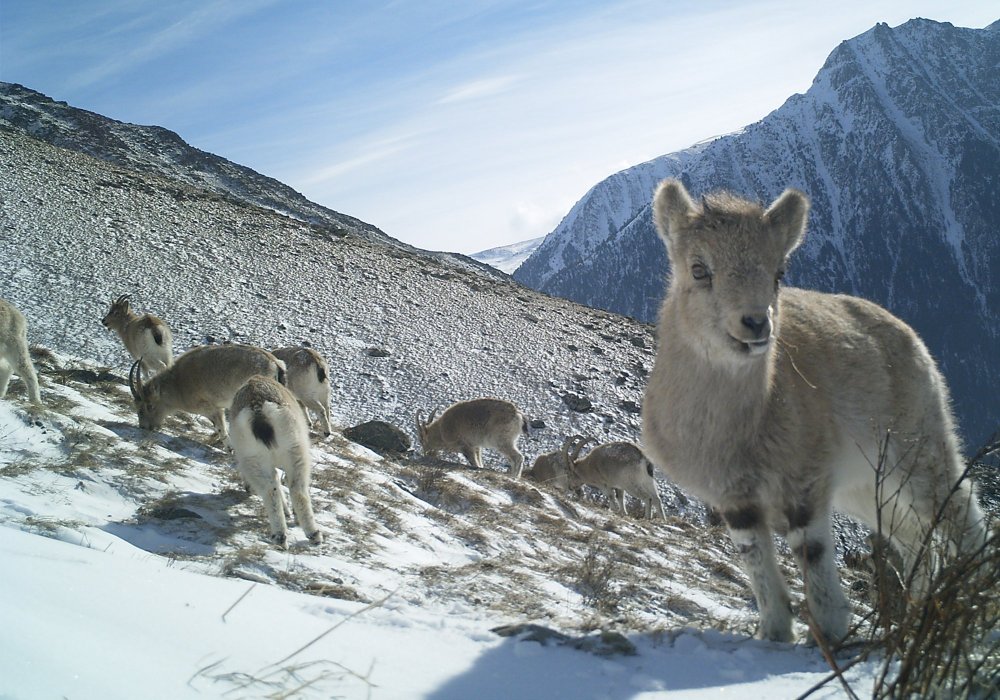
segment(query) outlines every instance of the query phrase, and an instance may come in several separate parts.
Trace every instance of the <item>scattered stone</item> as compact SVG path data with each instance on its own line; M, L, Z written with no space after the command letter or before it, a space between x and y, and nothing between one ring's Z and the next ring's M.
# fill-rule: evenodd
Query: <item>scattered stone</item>
M391 352L387 349L375 347L371 347L366 350L366 354L370 357L377 358L385 358L391 356Z
M373 420L343 430L343 435L349 440L362 445L383 456L404 454L410 451L412 444L410 438L399 428L385 421Z
M641 406L635 402L630 400L623 400L619 403L619 407L623 410L629 413L635 414L639 414L641 411Z
M182 519L202 519L202 516L186 508L170 505L156 507L148 511L148 516L151 518L168 521Z
M574 637L534 623L521 623L493 628L491 631L503 637L516 637L520 641L532 641L547 646L551 643L576 649L604 657L619 656L633 656L637 654L636 646L619 632L601 631L597 634Z
M592 402L587 398L568 391L561 396L564 403L570 410L581 413L585 413L590 412L593 408Z
M532 429L544 429L546 426L545 421L539 418L529 419L529 424Z

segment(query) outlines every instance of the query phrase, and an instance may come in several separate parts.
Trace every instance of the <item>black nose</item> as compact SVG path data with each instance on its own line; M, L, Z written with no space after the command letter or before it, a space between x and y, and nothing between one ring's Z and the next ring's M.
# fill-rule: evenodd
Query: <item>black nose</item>
M747 315L743 316L741 320L742 324L752 332L755 338L762 338L770 335L770 324L768 316L765 314L755 316Z

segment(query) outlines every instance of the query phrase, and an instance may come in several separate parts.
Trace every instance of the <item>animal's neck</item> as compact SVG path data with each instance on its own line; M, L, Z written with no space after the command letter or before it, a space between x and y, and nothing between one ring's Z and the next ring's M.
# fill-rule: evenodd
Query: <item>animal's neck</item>
M692 419L701 422L708 422L720 427L725 424L732 424L732 429L744 429L754 430L763 418L771 397L774 366L773 348L764 356L743 362L733 362L712 358L701 348L691 345L684 338L662 338L660 352L665 354L664 359L672 374L668 385L672 390L672 405L688 407Z

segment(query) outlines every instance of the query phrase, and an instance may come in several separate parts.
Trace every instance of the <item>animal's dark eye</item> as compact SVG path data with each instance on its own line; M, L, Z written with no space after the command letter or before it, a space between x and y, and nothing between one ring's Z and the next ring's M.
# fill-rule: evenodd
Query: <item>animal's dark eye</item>
M775 276L775 284L776 286L781 282L784 277L786 273L786 268L782 267L778 269L778 270Z
M710 278L711 274L708 268L703 263L694 263L691 268L692 277L696 280L704 280Z

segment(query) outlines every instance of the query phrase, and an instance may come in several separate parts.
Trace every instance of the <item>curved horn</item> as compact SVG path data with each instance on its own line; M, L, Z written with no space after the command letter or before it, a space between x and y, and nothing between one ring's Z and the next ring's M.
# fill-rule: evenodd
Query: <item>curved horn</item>
M573 461L577 460L584 446L590 443L594 443L598 442L594 438L587 436L578 435L574 437L573 454Z
M417 427L423 427L425 424L422 418L422 411L418 409L415 416L416 420Z
M427 424L433 423L436 417L438 411L438 407L435 407L432 411L429 417L428 416Z
M120 304L128 302L130 299L130 294L123 294L118 297L114 302L116 304Z
M129 376L129 388L135 401L140 401L142 397L143 391L142 383L139 374L139 369L141 361L141 358L134 362L130 369Z

